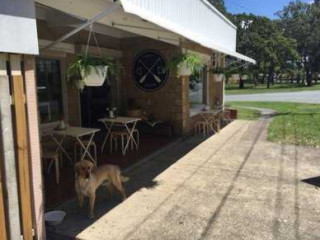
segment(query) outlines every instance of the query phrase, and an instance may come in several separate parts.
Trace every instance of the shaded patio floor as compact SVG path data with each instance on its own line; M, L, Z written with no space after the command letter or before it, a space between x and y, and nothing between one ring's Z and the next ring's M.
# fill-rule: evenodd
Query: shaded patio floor
M147 134L143 133L140 137L140 148L137 150L128 151L126 155L122 155L120 150L122 146L118 146L119 151L110 153L107 145L103 153L101 155L101 146L105 136L105 132L100 132L95 136L94 141L96 142L98 150L98 165L105 164L114 164L119 166L123 169L127 168L138 162L142 159L162 148L177 140L177 138L158 135L152 134ZM63 159L64 164L62 169L60 171L60 183L58 186L56 183L54 169L48 174L44 174L46 204L47 210L75 197L74 184L74 168L67 159Z
M320 239L320 230L319 226L320 216L320 193L313 181L308 180L320 176L319 158L320 154L319 149L271 143L266 140L266 131L269 119L262 119L254 122L240 121L234 122L217 134L201 143L201 139L193 138L188 138L137 168L131 170L127 175L132 179L125 185L130 195L126 202L120 203L120 197L116 197L111 200L106 200L107 193L101 192L96 209L96 219L91 221L87 219L84 212L76 213L76 204L70 204L68 208L68 216L60 227L51 230L57 233L73 236L83 240L110 239L137 239L141 240L158 239L220 239L289 239Z

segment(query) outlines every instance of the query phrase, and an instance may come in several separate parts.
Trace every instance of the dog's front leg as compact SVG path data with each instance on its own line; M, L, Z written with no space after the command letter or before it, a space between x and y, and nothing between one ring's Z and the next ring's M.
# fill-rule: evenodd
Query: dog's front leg
M83 194L79 193L77 193L79 208L81 208L83 207L84 199L84 198Z
M94 208L96 195L95 193L91 193L89 196L89 218L92 218L90 219L94 218Z

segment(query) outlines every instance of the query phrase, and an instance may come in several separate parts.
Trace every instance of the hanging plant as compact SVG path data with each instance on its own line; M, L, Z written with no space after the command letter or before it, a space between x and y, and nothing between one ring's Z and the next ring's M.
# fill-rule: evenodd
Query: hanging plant
M204 64L203 64L202 60L198 55L190 53L185 53L187 54L181 53L175 53L167 62L167 67L175 73L177 77L184 76L189 76L195 72L199 72L202 68Z
M231 76L234 71L230 70L225 67L224 68L222 67L217 67L215 68L210 70L211 73L214 74L219 75L219 79L226 78L224 79L228 79Z
M85 86L102 86L104 82L108 76L108 72L113 76L116 72L116 65L111 59L103 58L98 58L92 57L88 55L78 55L70 65L68 68L67 73L68 80L73 80L78 88L82 90Z

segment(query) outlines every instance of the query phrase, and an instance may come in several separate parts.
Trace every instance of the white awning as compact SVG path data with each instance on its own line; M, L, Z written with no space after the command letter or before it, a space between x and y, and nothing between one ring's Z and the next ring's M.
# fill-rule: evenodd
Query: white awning
M37 29L36 23L35 14L34 0L5 0L0 2L0 52L14 53L25 54L30 54L37 55L39 52L38 46Z
M136 15L142 18L174 33L176 33L194 42L218 52L226 54L251 63L256 64L255 60L246 56L236 52L236 27L223 15L208 3L207 0L173 0L121 0L125 12Z
M220 53L226 54L251 63L255 63L255 60L236 52L236 37L237 33L236 28L229 20L205 0L120 0L123 8L119 8L107 16L98 20L99 23L131 33L176 45L179 45L181 41L187 39ZM84 0L75 0L71 1L59 0L36 0L36 2L59 10L71 15L79 17L83 19L90 19L104 9L113 8L116 3L110 0L96 0L92 1Z

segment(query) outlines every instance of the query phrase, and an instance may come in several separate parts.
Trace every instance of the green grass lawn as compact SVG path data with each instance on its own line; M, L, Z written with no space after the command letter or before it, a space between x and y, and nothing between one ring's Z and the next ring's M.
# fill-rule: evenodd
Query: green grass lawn
M238 119L249 120L255 120L259 118L260 116L260 111L244 108L240 106L235 106L233 105L231 106L234 110L235 108L238 112Z
M320 147L320 104L309 104L293 103L271 102L228 102L233 107L235 107L240 110L239 118L242 116L241 109L246 106L251 107L266 108L275 110L278 113L270 124L268 131L268 140L278 143L292 144L308 146Z
M305 91L320 90L320 84L314 85L312 87L308 87L300 84L301 85L293 84L280 84L278 83L274 85L270 85L270 87L268 90L266 84L262 85L258 85L256 88L253 83L245 83L245 88L243 89L239 89L239 85L237 84L227 84L226 87L226 93L227 95L246 94L269 93L280 92L290 92Z

